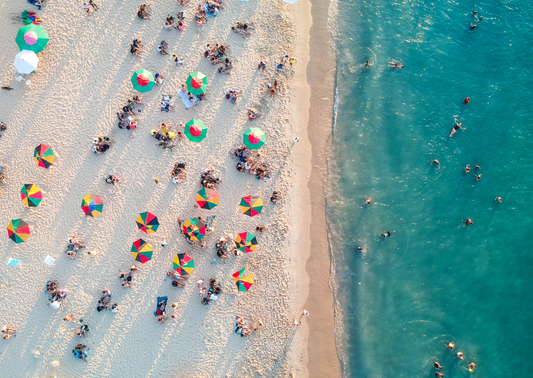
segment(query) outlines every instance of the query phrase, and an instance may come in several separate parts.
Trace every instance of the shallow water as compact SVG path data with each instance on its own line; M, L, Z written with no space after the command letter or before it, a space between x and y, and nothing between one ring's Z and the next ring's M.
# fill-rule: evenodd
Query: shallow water
M532 113L533 68L530 62L533 2L504 1L472 2L401 2L352 0L339 2L336 24L338 107L329 172L331 185L327 192L329 233L335 269L343 332L339 354L346 377L434 377L433 361L440 360L445 377L470 377L466 363L475 361L477 377L520 377L532 371L533 361L528 354L533 344L530 338L533 282L529 279L533 260L529 235L533 226L530 170L533 147L529 118ZM457 360L445 347L447 341L454 341L466 360ZM454 115L465 128L450 138ZM401 70L388 68L387 61L399 61L406 66ZM477 22L471 11L477 10L483 21ZM362 204L369 196L375 200L369 207ZM472 218L474 226L464 226L465 218ZM366 254L357 253L357 245L367 248ZM389 239L379 237L385 231L393 232ZM363 66L369 57L373 66L367 69ZM468 163L473 169L468 175L463 169ZM468 96L472 99L467 106L461 101ZM430 162L439 159L440 169ZM475 174L483 174L479 182L474 179ZM470 22L479 26L470 31ZM499 195L503 203L493 201Z

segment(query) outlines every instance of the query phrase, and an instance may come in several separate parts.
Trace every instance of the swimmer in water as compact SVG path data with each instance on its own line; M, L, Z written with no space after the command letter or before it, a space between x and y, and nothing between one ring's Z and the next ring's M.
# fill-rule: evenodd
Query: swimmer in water
M365 68L369 68L371 66L370 61L371 58L367 60L365 64Z
M462 360L464 360L464 356L463 356L462 352L457 352L456 357Z
M470 167L468 163L465 168L465 173L469 173L470 171Z
M479 170L480 169L482 168L478 165L475 165L475 168Z
M400 64L402 63L397 63L394 61L390 62L388 62L389 67L391 68L395 68L400 69L404 68L404 65Z
M362 247L358 247L358 251L362 253L366 253L366 249L365 249Z
M439 169L440 169L440 164L439 160L435 159L432 161L432 164L437 164Z
M467 97L463 100L464 104L468 104L470 101L470 97Z
M440 372L436 372L436 377L442 377L440 378L444 377L443 373Z
M386 233L382 233L382 235L380 235L384 238L392 236L391 235L391 234L388 230Z
M473 11L472 14L474 17L477 13L477 11Z
M495 200L495 202L497 202L501 203L502 201L502 197L496 197Z
M451 137L458 131L456 130L463 129L467 129L463 127L462 128L462 123L458 123L456 118L454 119L455 123L455 124L449 136Z
M437 369L442 369L442 366L438 363L440 362L435 361L434 364L434 368Z
M447 349L451 350L454 349L455 345L453 342L449 342L447 345Z
M467 220L465 222L466 225L468 226L473 224L473 221L469 218L467 218ZM460 353L459 351L458 355Z
M469 368L469 372L473 372L476 367L477 367L475 363L471 362L468 365Z
M367 204L371 204L372 202L372 198L369 198L363 203Z
M470 29L473 30L478 26L476 25L471 23L470 25Z
M479 181L482 175L480 174L478 175L476 175L475 178L476 181Z

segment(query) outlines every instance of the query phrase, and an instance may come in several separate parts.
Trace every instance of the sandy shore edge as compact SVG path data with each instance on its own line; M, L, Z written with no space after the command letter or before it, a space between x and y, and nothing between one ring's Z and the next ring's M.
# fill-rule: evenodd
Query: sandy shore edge
M304 306L311 314L302 325L307 345L307 374L312 377L316 376L341 377L340 365L336 351L335 337L334 300L330 284L330 260L325 211L324 185L327 175L327 152L330 148L334 98L335 56L331 43L328 27L328 14L329 2L323 0L299 1L295 7L298 17L298 32L296 51L306 68L300 70L295 81L297 100L294 104L297 115L294 119L302 125L297 129L302 130L301 141L302 146L294 151L295 167L300 174L291 197L295 199L292 206L298 207L301 216L299 268L300 285L306 285Z

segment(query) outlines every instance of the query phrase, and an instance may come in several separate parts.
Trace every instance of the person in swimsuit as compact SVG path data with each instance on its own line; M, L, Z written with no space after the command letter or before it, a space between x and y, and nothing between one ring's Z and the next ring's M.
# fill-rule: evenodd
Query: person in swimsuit
M449 136L451 137L458 131L456 130L463 129L467 129L463 127L462 128L462 123L458 123L456 118L455 120L454 118L455 124Z

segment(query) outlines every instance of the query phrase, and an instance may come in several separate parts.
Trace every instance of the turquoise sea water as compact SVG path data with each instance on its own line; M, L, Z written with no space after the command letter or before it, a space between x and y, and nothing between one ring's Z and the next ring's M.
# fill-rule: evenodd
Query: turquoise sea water
M434 377L433 361L439 360L445 377L527 377L533 369L532 348L533 311L532 190L533 126L531 121L533 80L532 47L533 1L487 1L483 2L343 0L338 3L335 42L337 46L337 115L334 125L333 148L330 161L327 217L337 286L336 299L341 309L342 333L340 355L345 377ZM450 138L454 115L465 128ZM406 68L399 70L388 68L387 61L399 60ZM466 368L471 360L479 366L472 375ZM457 345L452 353L444 347L449 340ZM465 361L454 358L456 350L464 353ZM362 204L369 196L375 201L369 207ZM391 230L391 238L381 239L380 234ZM464 226L465 218L472 218L474 226ZM472 14L475 9L483 19L480 23ZM358 253L356 246L365 246L367 253ZM430 163L434 159L441 161L440 169ZM463 169L468 163L473 169L468 175ZM364 69L367 58L371 58L372 67ZM468 96L472 99L467 106L461 101ZM503 203L494 203L497 196L503 197ZM475 174L483 174L479 182L474 179ZM470 31L470 22L478 26Z

